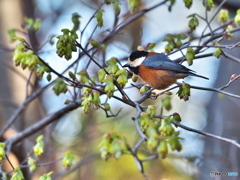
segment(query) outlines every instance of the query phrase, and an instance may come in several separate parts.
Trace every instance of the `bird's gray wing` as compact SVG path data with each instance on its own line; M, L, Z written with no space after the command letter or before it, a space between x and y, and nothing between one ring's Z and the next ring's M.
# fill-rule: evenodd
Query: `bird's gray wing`
M167 55L161 54L155 54L150 56L149 56L142 62L142 66L143 65L149 68L161 70L170 70L179 73L186 73L191 72L193 71L180 64L176 62L169 59Z

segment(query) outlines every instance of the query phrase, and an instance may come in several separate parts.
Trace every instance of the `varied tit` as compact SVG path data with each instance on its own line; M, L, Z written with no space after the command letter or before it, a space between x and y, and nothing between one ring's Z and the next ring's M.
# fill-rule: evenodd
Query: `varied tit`
M152 87L158 89L164 89L175 83L176 83L177 79L186 78L184 77L190 76L194 76L206 79L209 79L205 77L195 74L194 71L193 71L178 63L169 59L167 55L161 54L160 53L143 51L142 51L137 50L132 52L128 59L128 64L126 64L122 67L128 67L130 71L137 75L144 81Z

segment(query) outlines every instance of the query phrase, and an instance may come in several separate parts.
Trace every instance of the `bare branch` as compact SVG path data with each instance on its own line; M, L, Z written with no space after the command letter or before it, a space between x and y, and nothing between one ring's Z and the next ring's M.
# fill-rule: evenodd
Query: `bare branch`
M181 127L181 128L186 130L189 131L199 134L209 137L219 140L232 144L237 147L240 148L240 144L233 140L226 138L220 136L214 135L210 133L205 132L191 128L181 124L175 121L172 121L172 124L177 125L175 126Z
M21 132L20 132L15 136L11 138L4 142L7 144L14 144L19 142L42 129L44 127L48 125L54 121L58 119L67 113L77 108L78 108L81 103L81 100L77 100L79 101L73 102L65 107L46 117L29 127L24 130Z

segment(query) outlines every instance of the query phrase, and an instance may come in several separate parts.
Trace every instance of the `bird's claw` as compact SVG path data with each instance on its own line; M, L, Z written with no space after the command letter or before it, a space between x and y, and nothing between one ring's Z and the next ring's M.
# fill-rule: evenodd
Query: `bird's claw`
M149 98L155 100L157 97L155 92L151 92L156 88L153 88L149 90L142 94L142 96L149 96Z

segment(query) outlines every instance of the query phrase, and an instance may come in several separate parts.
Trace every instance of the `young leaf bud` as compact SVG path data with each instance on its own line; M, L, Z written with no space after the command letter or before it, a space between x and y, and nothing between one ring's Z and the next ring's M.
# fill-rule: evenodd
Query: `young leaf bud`
M106 51L107 47L107 45L105 44L101 44L100 47L103 51Z
M34 154L37 156L35 157L39 157L43 154L45 145L44 144L43 139L43 135L41 135L37 137L36 142L36 143L33 148Z
M93 39L90 39L89 42L93 47L99 47L99 45L100 45L98 41Z
M148 43L147 45L147 49L150 50L152 50L156 45L156 43Z
M100 95L99 91L93 91L92 94L93 94L92 103L95 105L99 105L101 103L100 99Z
M118 84L123 88L126 84L128 81L127 76L121 75L117 78L117 80Z
M98 79L100 83L103 83L105 79L106 73L104 69L99 69L98 74Z
M67 86L65 82L60 78L58 78L55 83L53 87L53 89L56 95L58 95L62 93L66 93L67 91Z
M132 77L132 81L135 82L138 80L138 76L135 74L133 74Z
M240 9L238 9L237 12L236 17L235 15L234 21L237 26L240 26Z
M143 47L139 45L137 48L137 50L142 51L146 50L143 48L145 47Z
M191 18L188 24L189 27L191 31L195 30L198 25L199 25L199 20L195 17L197 16L195 16Z
M41 176L40 176L39 180L52 180L51 175L54 173L52 171L48 173Z
M172 93L173 92L167 91L165 92L163 93L167 95L172 95Z
M114 57L111 58L105 62L110 66L113 65L116 65L118 61L118 59Z
M87 72L88 71L82 70L76 74L80 75L80 77L79 82L88 84L89 82L89 76Z
M164 97L163 104L164 107L167 111L171 110L172 107L171 102L171 98L170 97L166 97L165 99Z
M229 21L229 11L226 9L221 9L219 12L218 17L218 21L221 23L227 23L225 22Z
M109 83L105 86L104 90L109 98L111 98L112 97L115 90L114 85L113 83Z
M139 4L138 0L128 0L128 6L131 13L134 13L138 8Z
M77 31L79 29L80 23L80 22L79 18L82 17L77 13L73 13L72 16L72 21L74 25L73 29L71 30L73 31Z
M171 123L169 121L168 123L164 122L164 124L163 122L159 128L159 131L162 136L168 136L173 134L174 132L174 128L173 128Z
M115 13L117 16L119 15L121 11L120 7L120 3L118 2L114 2L113 5Z
M106 70L111 74L113 74L114 75L119 69L118 65L113 64L113 65L108 66Z
M180 48L182 45L182 41L179 39L178 38L175 42L177 48Z
M168 148L167 143L163 138L160 142L160 143L157 149L157 152L160 153L160 157L163 159L165 159L168 153Z
M66 170L69 170L73 164L74 156L72 152L68 151L67 152L66 151L62 160L62 163Z
M97 26L102 27L103 25L103 14L104 10L103 9L99 9L101 10L98 10L95 16L95 17L97 21Z
M240 76L236 74L232 74L230 80L237 80L239 77Z
M151 138L149 138L147 142L147 146L149 151L153 152L157 149L158 143L159 142L155 139Z
M186 6L189 10L192 5L193 0L183 0L185 4L185 8Z
M147 113L149 117L153 118L155 116L156 112L156 106L152 105L149 105L146 111L146 113Z
M222 54L221 48L216 48L213 54L213 56L216 56L214 57L219 58Z
M31 172L36 171L37 167L37 161L34 159L30 157L28 159L28 164Z
M172 151L177 150L177 151L181 151L182 147L181 142L180 144L179 137L175 134L173 135L169 138L169 141L168 141L172 150Z
M185 57L187 61L189 66L191 66L193 64L193 60L195 57L195 51L192 49L194 48L188 47Z
M73 72L69 71L68 74L71 79L75 80L76 78L76 76Z
M165 48L165 52L168 53L172 51L175 47L174 43L171 41L167 44L166 44Z
M107 75L105 81L105 83L113 83L114 78L113 77L112 75Z
M41 27L41 21L38 19L37 18L34 22L33 27L32 25L33 30L38 31Z
M140 93L141 94L142 94L148 91L149 90L151 90L146 86L142 86L139 91Z
M104 103L103 105L105 110L108 111L112 108L110 106L109 103Z
M181 118L179 114L178 113L174 113L172 116L173 120L177 122L181 122Z
M234 29L234 26L232 25L228 25L226 29L226 33L227 32L225 36L228 40L231 40L233 36L233 33L229 32L230 31Z
M115 74L117 76L123 75L124 76L128 76L128 73L126 69L122 69L118 70Z
M5 159L5 144L1 142L0 143L0 166L2 164L4 159Z
M211 10L214 5L214 4L213 0L203 0L203 6L206 7L207 11L211 11Z
M11 180L24 180L25 179L21 170L20 167L16 167L14 170L14 174L12 175Z
M67 99L66 99L64 103L65 104L67 105L68 104L72 102L71 100Z

